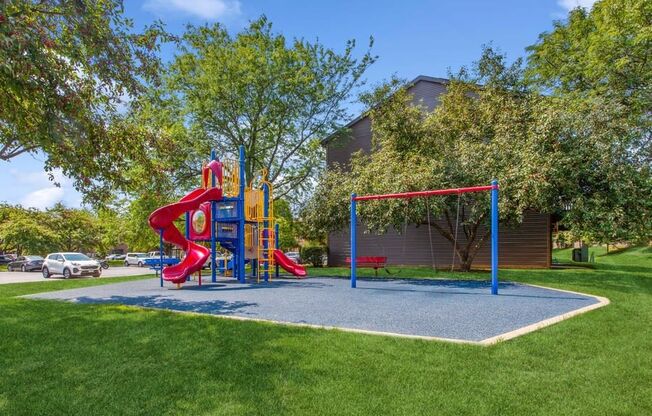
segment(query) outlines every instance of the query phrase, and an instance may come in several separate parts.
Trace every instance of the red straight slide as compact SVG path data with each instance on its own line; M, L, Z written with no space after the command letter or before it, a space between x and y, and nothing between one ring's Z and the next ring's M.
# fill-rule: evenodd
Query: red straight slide
M306 277L307 273L305 267L298 264L294 262L285 255L281 250L275 249L273 253L275 261L285 270L294 275L301 278Z
M220 200L222 196L222 188L203 189L199 188L184 196L179 202L164 206L154 211L149 217L149 225L157 232L162 231L163 240L180 248L186 253L184 259L179 263L175 265L164 267L162 271L162 278L173 283L183 283L189 275L201 269L210 255L209 249L186 239L176 227L173 222L181 215L190 210L197 209L203 202Z

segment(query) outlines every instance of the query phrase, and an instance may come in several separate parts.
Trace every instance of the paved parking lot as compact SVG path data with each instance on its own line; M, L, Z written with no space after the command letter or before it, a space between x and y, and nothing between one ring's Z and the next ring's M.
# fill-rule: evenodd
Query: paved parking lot
M35 271L33 272L0 272L0 284L49 281L43 278L40 271ZM102 278L105 278L142 275L155 273L147 268L131 267L110 267L110 268L102 271ZM55 276L50 279L62 279L62 276ZM85 278L93 278L91 277L82 277Z

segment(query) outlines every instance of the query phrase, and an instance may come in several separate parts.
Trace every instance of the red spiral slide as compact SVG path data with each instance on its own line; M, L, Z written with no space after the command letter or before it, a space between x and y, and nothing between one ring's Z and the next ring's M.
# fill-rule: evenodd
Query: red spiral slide
M307 274L305 267L294 262L285 255L281 250L275 249L273 253L275 261L284 269L290 273L298 277L302 278L306 276Z
M163 240L182 249L186 254L183 260L175 265L164 267L162 271L162 279L175 283L181 283L186 281L187 276L201 269L210 255L209 249L186 239L176 227L173 222L182 214L190 210L197 209L203 202L220 200L222 196L222 189L217 187L207 189L199 188L187 194L179 202L164 206L154 211L149 217L149 225L157 232L162 232Z

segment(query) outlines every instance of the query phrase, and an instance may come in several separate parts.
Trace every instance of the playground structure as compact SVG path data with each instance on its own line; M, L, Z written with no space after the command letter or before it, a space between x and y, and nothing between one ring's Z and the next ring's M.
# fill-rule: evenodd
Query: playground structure
M160 264L160 285L165 281L180 284L187 281L192 273L198 273L201 284L201 270L210 258L211 282L217 282L218 271L223 276L232 276L242 283L246 282L246 262L251 265L251 277L267 282L274 276L279 277L279 266L297 277L306 277L306 269L290 260L278 248L278 227L275 223L273 204L273 187L266 177L266 172L261 172L258 183L245 184L245 150L241 145L238 160L226 159L218 161L215 151L211 151L211 160L202 167L202 186L190 192L178 201L155 210L149 217L149 224L160 237L160 251L162 256L164 242L171 243L184 251L185 257L178 264L164 267L162 257ZM173 222L185 214L185 236L178 229ZM232 259L218 258L218 245L232 254Z
M441 196L455 194L459 196L465 193L491 191L491 216L490 214L491 226L490 230L491 236L491 292L494 296L498 294L498 190L499 188L497 180L492 180L491 185L437 190L423 191L389 194L358 196L354 193L351 196L350 225L350 257L348 260L350 263L350 271L351 288L356 288L357 282L357 262L369 263L371 258L378 262L379 257L356 257L357 235L357 202L373 200L392 199L406 199L422 197ZM458 202L458 217L459 215L459 200ZM428 222L431 218L428 214Z

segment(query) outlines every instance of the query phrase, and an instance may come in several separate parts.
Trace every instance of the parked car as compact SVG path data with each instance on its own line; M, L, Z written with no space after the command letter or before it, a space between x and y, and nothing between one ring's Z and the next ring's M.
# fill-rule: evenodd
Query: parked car
M11 255L7 254L4 254L0 255L0 265L5 264L7 264L13 261L14 259L15 258Z
M44 261L43 257L34 255L30 255L26 256L20 256L15 260L7 264L7 271L15 271L19 270L25 272L37 270L41 270Z
M286 257L287 257L295 263L298 264L302 263L301 262L300 253L295 251L291 251L293 252L287 252L285 253Z
M124 260L126 257L126 255L124 254L111 254L106 257L106 260Z
M47 256L43 263L42 272L44 278L48 278L53 275L63 275L65 279L74 276L82 276L91 275L95 277L100 277L101 273L101 267L99 262L90 258L82 253L52 253Z
M149 256L145 253L127 253L124 261L124 265L127 266L135 265L139 267L143 267L145 264L145 260Z

